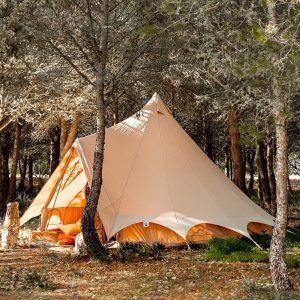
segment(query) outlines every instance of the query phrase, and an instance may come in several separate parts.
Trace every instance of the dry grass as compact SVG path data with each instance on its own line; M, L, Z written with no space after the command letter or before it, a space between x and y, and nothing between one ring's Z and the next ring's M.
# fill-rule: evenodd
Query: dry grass
M230 299L276 299L269 274L268 264L262 263L232 263L208 262L203 259L203 253L199 250L190 252L186 251L173 251L165 253L162 260L148 260L141 262L130 262L124 263L113 261L105 263L76 256L70 251L57 252L46 248L22 248L11 251L0 251L0 299L95 299ZM286 294L281 299L300 299L300 274L299 269L288 269L297 292Z

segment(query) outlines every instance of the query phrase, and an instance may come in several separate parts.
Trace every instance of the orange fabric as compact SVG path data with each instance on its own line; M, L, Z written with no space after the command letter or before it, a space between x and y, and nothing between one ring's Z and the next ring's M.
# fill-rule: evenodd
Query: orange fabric
M86 203L85 195L84 194L84 190L83 190L79 193L78 193L72 202L67 206L69 207L85 207Z
M273 230L272 226L267 225L265 224L254 222L250 222L247 227L250 234L257 233L257 234L261 234L265 233L272 234L272 230Z
M58 240L58 244L61 245L75 245L75 237L74 235L60 234L59 233Z
M132 225L125 228L118 233L118 241L121 242L129 241L136 242L144 242L150 244L157 242L168 244L174 244L183 243L185 240L173 231L161 225L153 223L149 223L149 227L144 227L142 222L136 224Z
M60 232L58 231L33 231L31 241L42 241L56 243L58 240L58 236L59 238Z
M234 231L224 227L212 224L205 223L194 226L190 229L187 235L187 240L192 242L197 241L205 241L210 239L213 237L223 238L230 237L241 237L242 235Z
M81 226L73 223L71 224L62 225L59 227L62 232L67 235L75 235L79 234L81 230Z
M55 225L50 219L49 226L52 225L51 227L55 226L58 227L62 224L69 224L76 223L82 216L83 211L84 207L68 207L66 208L60 208L48 209L48 219L51 218L51 220L55 216L59 217L58 221L55 221Z

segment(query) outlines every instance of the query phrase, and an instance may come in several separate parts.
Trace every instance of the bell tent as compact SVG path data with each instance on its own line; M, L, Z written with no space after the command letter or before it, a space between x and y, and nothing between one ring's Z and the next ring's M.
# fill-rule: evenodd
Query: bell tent
M199 242L207 240L212 237L243 236L249 237L252 232L260 233L269 230L274 223L274 218L249 199L204 153L176 121L167 107L156 92L148 103L136 114L106 130L102 188L97 209L99 221L103 226L107 240L114 237L119 241L142 241L147 243L160 242L167 244L177 244L187 242ZM76 139L71 148L30 206L21 218L21 224L41 214L41 231L57 229L69 224L80 223L81 218L86 201L85 196L86 186L91 184L93 160L96 134Z

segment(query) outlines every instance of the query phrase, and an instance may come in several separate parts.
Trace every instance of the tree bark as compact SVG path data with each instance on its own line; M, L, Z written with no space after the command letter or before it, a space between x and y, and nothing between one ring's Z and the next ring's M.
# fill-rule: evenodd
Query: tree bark
M50 175L51 175L57 167L59 163L60 157L60 133L61 135L60 129L61 128L57 127L53 129L52 129L50 133L50 140L51 138L50 147L50 163L49 161L50 169L49 167Z
M19 160L20 164L19 165L20 174L20 178L18 186L18 193L23 193L25 190L25 182L27 170L28 158L25 154L24 158Z
M287 147L288 143L287 132L287 119L286 115L287 107L287 98L281 91L281 87L275 75L273 78L272 86L274 99L273 103L276 138L276 201L277 209L275 223L270 248L270 267L272 280L275 288L278 292L292 289L292 285L289 279L286 265L283 258L284 252L284 242L286 234L288 219L288 191L287 187L288 175L288 164ZM269 25L272 29L277 27L276 12L276 2L271 0L267 2ZM279 64L279 56L275 53L272 58L272 62L275 67Z
M271 192L269 182L267 163L267 161L265 155L265 147L264 142L263 140L259 140L257 141L256 152L257 170L259 174L260 180L260 185L264 207L269 213L271 210Z
M230 151L228 147L226 146L224 150L225 150L225 162L226 174L229 179L230 177L230 156L229 151Z
M279 88L277 83L274 79L275 83L276 102L275 109L277 151L276 158L277 165L276 170L276 200L277 208L276 217L270 249L270 266L273 283L277 291L282 291L292 289L292 286L288 276L287 268L283 258L284 252L284 242L286 234L288 219L288 192L287 187L288 173L287 150L286 112L285 114L286 102L282 96L281 98L278 90Z
M114 125L118 123L119 121L119 101L117 98L114 102L113 111L113 119Z
M247 154L247 160L249 168L250 180L249 178L248 190L254 190L254 181L255 169L255 165L254 160L255 162L255 156L256 152L251 149Z
M103 9L101 19L100 48L101 57L95 57L96 81L95 87L97 112L97 123L96 142L94 154L93 169L93 174L90 194L83 213L82 224L82 231L84 240L88 251L91 256L95 256L103 258L107 256L106 250L100 242L95 226L95 216L100 194L102 183L102 172L104 153L105 131L106 116L104 92L105 92L105 77L104 75L106 63L108 38L108 24L109 4L109 0L103 0L102 5Z
M273 216L275 216L276 212L276 180L274 170L274 140L272 136L273 135L269 135L267 141L267 162L269 178L270 187L271 195L271 204L270 211Z
M16 120L16 127L15 134L14 147L12 161L10 176L9 194L8 198L10 202L12 202L16 201L16 179L18 164L20 148L21 127L21 125Z
M238 115L236 111L231 111L228 118L229 132L231 143L231 149L233 165L233 180L236 185L245 193L247 194L246 184L245 177L245 164L244 164L242 151L240 143L240 134L238 130Z
M33 160L32 156L29 156L28 167L28 180L29 184L28 191L30 193L32 193L34 188L33 183Z
M6 141L4 144L3 153L2 151L3 159L3 167L2 171L3 177L3 185L4 183L3 190L4 196L6 201L7 201L9 192L10 175L9 170L9 160L11 149L10 138L10 134L8 133L6 134L5 135Z
M10 143L10 137L9 133L5 132L7 133L0 133L0 210L3 211L6 207L7 200L9 191L9 165Z
M60 161L63 157L63 149L64 149L67 138L67 136L68 128L67 123L64 117L61 117L61 125L60 142Z
M3 210L4 211L6 206L6 202L4 198L3 191L3 179L2 172L0 172L0 216ZM3 166L3 161L1 153L1 145L0 148L0 170L2 170Z

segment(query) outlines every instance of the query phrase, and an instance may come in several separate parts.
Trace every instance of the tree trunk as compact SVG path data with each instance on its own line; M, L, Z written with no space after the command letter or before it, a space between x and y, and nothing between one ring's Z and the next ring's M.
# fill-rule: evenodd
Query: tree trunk
M258 198L261 200L263 206L263 199L262 186L260 174L258 172L258 176L257 189Z
M28 192L31 193L33 192L33 187L34 189L33 182L33 161L32 156L29 156L28 167L28 181L29 183Z
M2 213L5 210L6 206L6 202L4 198L3 191L3 178L2 173L1 171L0 174L0 217ZM2 172L3 166L3 161L1 153L1 145L0 148L0 169Z
M247 160L249 168L250 180L249 178L248 190L254 190L254 184L255 166L255 162L254 164L255 158L255 154L257 153L251 149L247 154Z
M82 231L84 240L88 251L91 256L97 256L103 258L107 256L106 250L100 242L95 226L95 216L100 194L102 183L102 172L104 153L105 131L106 116L104 95L105 89L105 79L104 77L107 53L108 35L108 28L109 0L103 0L102 5L103 9L101 19L101 24L100 49L101 57L95 57L96 81L95 87L96 95L97 117L97 123L96 142L94 154L93 169L93 174L90 194L83 213L82 224Z
M15 139L14 143L14 147L12 161L10 176L9 195L8 197L10 202L16 201L16 178L17 172L20 147L21 126L17 120L16 124Z
M226 174L229 179L230 177L230 161L229 148L227 147L225 147L225 162Z
M286 234L288 219L288 192L287 187L288 173L287 150L286 112L286 101L283 97L285 96L280 97L278 85L275 80L276 102L275 109L276 131L276 137L277 149L276 160L277 164L276 171L276 200L277 208L276 217L270 249L270 266L273 283L277 291L280 291L292 289L292 286L288 276L287 268L283 258L284 252L284 242Z
M59 163L60 157L60 128L56 127L50 133L50 140L51 138L50 147L50 163L49 161L50 169L49 167L50 175L51 175L57 167Z
M211 136L212 134L208 123L206 119L205 118L204 133L204 151L209 158L213 161L213 149Z
M270 187L271 195L271 204L270 211L273 216L275 216L276 212L276 182L274 170L274 150L273 152L274 145L274 141L272 136L270 135L268 136L267 145L267 162L269 178Z
M274 99L273 102L276 138L276 203L277 207L275 224L273 229L273 233L270 248L270 265L271 275L274 286L277 291L292 290L292 285L289 279L286 265L283 258L284 252L284 242L286 234L288 219L288 195L287 184L288 176L287 135L287 122L286 118L287 104L286 96L281 92L281 88L277 78L274 75L272 85ZM276 11L276 1L267 1L269 24L270 28L277 28ZM279 60L279 56L275 53L272 58L272 62L275 67L277 67Z
M119 101L117 98L114 102L113 111L114 109L113 114L113 119L114 125L118 123L119 121Z
M246 184L245 177L245 164L244 164L242 151L240 143L240 134L238 131L238 115L236 111L231 111L228 118L229 132L231 143L231 149L233 165L233 172L234 182L243 192L247 194Z
M20 178L18 186L18 193L23 193L25 190L25 182L27 169L28 159L26 155L25 154L24 158L19 160L20 164L19 168L20 170Z
M265 146L263 140L259 140L257 141L256 152L257 170L259 174L260 180L260 184L262 196L264 207L269 213L271 209L271 192L269 182L268 172L267 165L267 161L265 155Z
M11 133L7 132L6 133L2 133L0 136L0 148L1 164L2 162L0 169L0 202L5 204L4 205L6 206L7 198L8 200L9 186L9 165L10 147L11 149L10 140L10 134Z
M68 128L67 123L64 117L61 117L61 122L60 145L60 161L63 157L63 149L64 149L67 138L67 136Z

